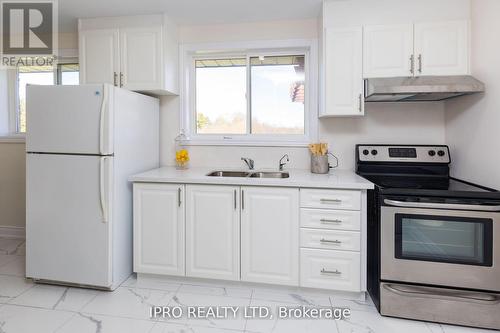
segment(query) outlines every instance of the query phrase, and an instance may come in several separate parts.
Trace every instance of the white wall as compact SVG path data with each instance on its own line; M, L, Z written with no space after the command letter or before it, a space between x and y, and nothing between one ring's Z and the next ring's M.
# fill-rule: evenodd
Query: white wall
M366 116L362 118L333 118L321 120L320 125L320 138L329 143L335 154L340 157L340 168L345 169L355 169L355 144L364 143L397 144L443 144L445 140L444 121L444 105L440 103L409 103L405 104L389 103L366 103Z
M485 83L487 92L483 95L475 95L446 102L446 142L450 145L453 155L452 172L453 176L498 189L500 189L500 100L499 96L500 88L500 46L499 42L500 22L498 16L500 12L500 0L472 0L472 58L471 69L474 76Z
M333 151L340 159L340 168L347 169L354 169L354 144L359 143L410 143L445 144L445 131L444 108L442 103L409 103L407 104L367 104L366 117L356 118L333 118L320 120L319 133L320 139L329 143ZM326 3L324 12L325 16L324 23L329 26L375 24L384 24L419 21L462 19L470 17L470 0L377 0L343 0ZM180 26L180 43L193 43L277 39L318 38L318 22L314 20L288 21L251 23L224 25ZM199 146L191 148L191 166L208 166L243 167L240 157L250 157L256 159L256 167L275 168L280 157L287 152L292 162L288 165L293 168L309 168L309 156L307 148L247 147L214 147ZM179 130L179 97L161 97L161 165L174 165L174 139Z

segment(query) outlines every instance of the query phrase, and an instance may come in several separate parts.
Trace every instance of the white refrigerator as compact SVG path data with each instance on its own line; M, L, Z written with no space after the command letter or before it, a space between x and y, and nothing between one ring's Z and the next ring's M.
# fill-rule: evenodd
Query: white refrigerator
M159 166L159 103L158 99L104 84L73 86L27 86L27 125L26 148L27 153L26 234L26 276L38 282L84 286L114 290L132 273L132 186L127 180L130 175Z

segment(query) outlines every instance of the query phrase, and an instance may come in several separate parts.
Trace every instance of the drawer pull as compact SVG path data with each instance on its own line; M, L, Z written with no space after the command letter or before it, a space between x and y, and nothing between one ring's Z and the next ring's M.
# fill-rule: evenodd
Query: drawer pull
M333 240L323 239L324 238L320 239L320 242L323 243L341 244L342 242L338 240Z
M342 220L335 219L331 220L333 219L320 219L320 222L323 223L342 223Z
M321 271L321 274L328 274L341 275L342 273L336 269L337 270L333 271L327 270L323 268Z
M327 204L332 203L340 203L343 201L339 199L320 199L320 202L323 203Z

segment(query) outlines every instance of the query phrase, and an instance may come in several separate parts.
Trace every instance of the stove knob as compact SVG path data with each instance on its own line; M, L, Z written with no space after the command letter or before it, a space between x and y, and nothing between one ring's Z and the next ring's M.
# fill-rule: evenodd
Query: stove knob
M438 156L443 157L445 155L445 151L443 150L439 150L438 152Z
M436 152L433 150L429 150L428 152L429 156L431 156L432 157L436 155Z
M371 151L371 154L375 156L376 155L378 154L378 151L374 149Z
M369 150L365 149L363 151L363 155L365 155L365 156L369 154Z

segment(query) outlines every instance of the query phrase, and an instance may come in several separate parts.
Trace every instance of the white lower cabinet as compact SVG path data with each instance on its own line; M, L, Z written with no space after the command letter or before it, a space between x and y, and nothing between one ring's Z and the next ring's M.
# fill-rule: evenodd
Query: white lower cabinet
M301 248L301 273L300 278L301 282L301 286L306 287L331 289L355 292L360 291L360 252L308 249Z
M240 280L240 226L239 187L211 185L186 185L186 276L230 280Z
M361 275L365 273L365 262L363 236L365 219L362 215L365 210L365 194L354 190L325 190L254 186L198 185L134 183L134 271L138 273L173 275L193 277L329 289L356 292L365 291L364 280Z
M362 239L364 201L361 191L351 190L309 189L300 189L300 286L307 287L339 290L353 292L363 291L364 287L362 282L361 275L365 270L361 266L363 261L361 254L363 247L361 243Z
M141 273L176 275L185 276L184 237L184 216L185 212L184 199L184 185L170 184L135 183L133 188L134 198L133 208L134 212L134 272Z
M299 285L299 189L291 189L260 187L241 187L242 198L241 219L241 281L271 283L285 285Z

